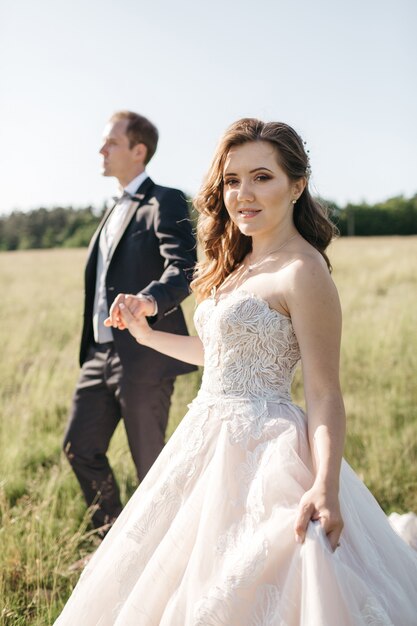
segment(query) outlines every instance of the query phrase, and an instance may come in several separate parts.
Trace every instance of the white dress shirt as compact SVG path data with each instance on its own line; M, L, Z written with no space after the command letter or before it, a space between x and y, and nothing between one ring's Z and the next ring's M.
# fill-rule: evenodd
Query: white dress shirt
M122 225L126 212L130 206L131 202L130 198L126 196L118 201L115 205L100 233L97 260L97 265L95 295L93 311L93 330L96 343L105 343L113 341L113 334L111 328L104 326L104 321L108 316L108 306L106 292L106 276L107 270L110 260L110 254L115 236ZM126 186L123 190L133 195L148 176L147 172L143 171Z

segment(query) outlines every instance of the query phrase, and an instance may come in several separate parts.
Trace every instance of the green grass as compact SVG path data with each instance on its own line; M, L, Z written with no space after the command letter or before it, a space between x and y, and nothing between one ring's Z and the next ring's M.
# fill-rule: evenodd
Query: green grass
M86 250L61 250L0 253L0 286L4 295L2 306L0 382L0 624L5 626L50 625L56 618L79 574L67 571L69 564L92 550L97 541L88 524L89 519L76 481L61 452L61 441L78 373L78 346L82 315L82 279ZM417 361L417 334L416 283L417 237L342 239L333 244L330 253L344 313L341 377L348 417L346 456L387 512L417 510L417 387L415 380ZM125 502L135 488L135 476L122 425L112 440L110 455ZM167 436L173 432L198 388L200 372L177 379ZM295 400L302 402L301 378L298 373L294 386ZM184 306L191 325L194 303L190 297Z
M341 240L334 245L330 252L335 269L335 280L339 287L344 315L344 330L342 342L342 382L348 417L348 430L346 457L366 482L386 512L417 510L417 387L416 382L417 360L417 273L417 237L393 238Z

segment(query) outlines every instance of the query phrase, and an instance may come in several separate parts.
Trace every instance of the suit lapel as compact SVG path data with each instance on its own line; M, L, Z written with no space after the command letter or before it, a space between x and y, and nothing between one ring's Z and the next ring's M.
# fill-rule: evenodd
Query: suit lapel
M89 259L93 251L100 236L103 227L114 207L114 205L106 210L97 228L90 241L87 253L87 260Z
M148 191L153 185L152 180L148 177L140 186L135 195L137 196L137 200L132 200L129 207L126 212L120 227L113 240L112 246L109 252L107 259L108 263L109 263L126 229L137 210L144 202Z
M122 222L119 228L114 237L111 248L108 254L107 259L109 263L116 248L126 229L137 209L140 204L141 200L139 199L131 202L129 208L127 209Z
M136 201L132 201L119 230L114 239L113 244L107 259L107 266L117 246L136 210L143 204L147 194L154 184L152 180L148 177L137 190L138 200ZM87 265L94 250L96 248L101 232L115 205L114 205L106 210L90 242L87 253Z

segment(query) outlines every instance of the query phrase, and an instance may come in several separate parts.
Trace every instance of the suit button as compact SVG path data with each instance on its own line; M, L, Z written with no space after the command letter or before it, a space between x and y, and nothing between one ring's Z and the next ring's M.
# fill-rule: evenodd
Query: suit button
M108 291L114 291L115 289L115 288L111 286L112 287L108 287Z

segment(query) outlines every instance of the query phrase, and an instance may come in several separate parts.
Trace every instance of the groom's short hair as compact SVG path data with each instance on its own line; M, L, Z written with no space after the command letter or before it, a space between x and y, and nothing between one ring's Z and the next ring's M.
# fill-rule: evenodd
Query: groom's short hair
M114 122L122 120L126 120L127 122L126 134L129 140L129 146L130 148L142 142L147 148L147 153L145 163L146 165L151 159L156 151L159 136L158 131L154 124L146 118L134 112L126 110L116 111L111 117L109 121Z

